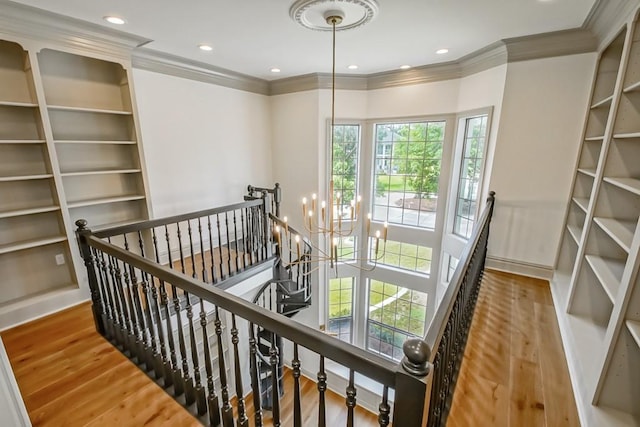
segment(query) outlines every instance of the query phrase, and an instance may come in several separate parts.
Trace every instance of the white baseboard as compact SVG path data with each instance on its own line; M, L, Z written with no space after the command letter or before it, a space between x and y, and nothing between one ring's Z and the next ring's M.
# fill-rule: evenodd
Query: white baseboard
M501 258L487 256L486 263L486 268L520 275L535 278L546 280L551 280L553 276L554 271L553 267L527 263L522 261L512 260Z

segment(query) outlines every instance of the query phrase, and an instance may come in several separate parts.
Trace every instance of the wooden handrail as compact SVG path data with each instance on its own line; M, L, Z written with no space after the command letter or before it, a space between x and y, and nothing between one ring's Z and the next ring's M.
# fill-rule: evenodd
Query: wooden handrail
M424 339L431 349L437 348L443 335L447 321L452 311L456 296L460 290L463 280L463 276L468 269L471 262L474 251L480 240L481 234L485 227L491 219L495 200L495 192L491 191L487 200L487 204L473 230L471 237L466 245L447 289L426 332ZM432 363L435 356L435 352L431 354L430 361Z
M103 238L135 232L169 224L173 224L184 221L201 217L211 216L235 210L246 208L262 206L264 202L260 199L254 199L225 206L197 211L178 215L143 221L131 224L124 225L100 230L92 234L99 238Z
M397 364L352 345L328 336L320 331L301 324L284 316L275 316L272 312L226 292L215 287L208 286L177 271L156 263L104 241L94 235L87 235L86 238L89 245L164 282L172 285L211 303L252 323L259 324L265 328L302 346L346 366L358 367L357 371L384 385L394 387Z

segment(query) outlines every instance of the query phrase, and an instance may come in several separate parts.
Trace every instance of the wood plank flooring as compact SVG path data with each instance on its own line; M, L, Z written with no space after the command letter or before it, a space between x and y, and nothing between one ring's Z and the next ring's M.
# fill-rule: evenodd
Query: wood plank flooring
M487 272L472 325L448 424L453 427L519 426L579 426L578 419L554 310L547 282L494 272ZM200 425L196 420L108 342L96 333L89 305L84 304L3 332L2 337L33 426L183 426ZM317 426L317 390L314 381L303 379L303 426ZM343 397L330 393L327 398L329 407L328 424L332 426L345 425L346 411ZM282 402L283 426L291 425L292 410L291 393L286 393ZM356 427L377 426L376 416L362 409L357 416ZM292 390L292 379L289 374L285 379L286 390ZM270 425L270 414L265 412L266 425ZM245 401L251 414L251 399Z
M524 427L559 427L580 425L548 282L487 270L481 289L448 421L449 427L501 426Z

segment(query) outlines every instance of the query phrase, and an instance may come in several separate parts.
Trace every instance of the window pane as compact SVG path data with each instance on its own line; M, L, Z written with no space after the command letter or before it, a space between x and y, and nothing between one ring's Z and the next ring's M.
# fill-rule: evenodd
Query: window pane
M374 205L373 220L420 227L430 229L435 228L435 221L441 164L445 122L419 122L414 123L376 124L375 158Z
M334 217L342 213L343 216L349 217L349 212L350 200L356 200L358 184L357 180L360 127L359 125L334 125L332 156L332 178L334 182ZM339 193L340 197L340 203L337 202Z
M458 187L453 232L458 235L465 238L470 238L475 220L476 206L480 176L484 163L483 155L486 138L487 115L484 115L465 119L465 127L463 153L460 165L461 165Z
M377 259L377 263L426 274L429 274L431 269L432 249L429 247L388 240L385 244L381 239L378 243L378 251L376 255L375 251L376 243L376 238L370 238L369 245L370 260Z
M353 286L354 278L336 278L329 281L329 299L328 310L329 308L327 330L341 340L351 343L352 337L353 305Z
M367 349L398 361L402 358L402 345L407 338L414 336L420 337L424 336L426 325L427 294L383 282L372 280L369 285L369 314L367 322ZM384 298L381 300L380 289L384 291Z

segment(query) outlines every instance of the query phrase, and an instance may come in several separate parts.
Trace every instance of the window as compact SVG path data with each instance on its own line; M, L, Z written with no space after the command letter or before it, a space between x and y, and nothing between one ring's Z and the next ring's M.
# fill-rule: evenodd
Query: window
M465 122L464 126L463 143L454 220L453 232L457 235L468 239L472 234L477 208L478 191L482 170L484 166L484 150L486 138L487 122L488 115L483 115L463 119Z
M378 258L377 263L426 274L430 273L432 254L432 248L413 244L388 240L384 248L380 247L376 257L375 250L375 238L371 238L369 246L370 254L370 259L374 259ZM382 240L378 245L383 245Z
M450 283L451 280L455 272L455 270L458 264L459 260L451 255L447 255L448 259L447 265L446 282L446 283Z
M445 129L445 121L424 121L426 122L375 124L374 195L374 208L373 219L391 223L415 226L431 229L435 229L435 221Z
M426 321L427 294L376 280L369 280L369 310L367 324L367 349L398 361L403 357L402 345L408 337L423 337L425 333Z
M352 339L353 298L353 288L354 278L349 277L347 278L339 278L331 279L329 283L329 305L328 328L329 332L336 335L339 339L350 343Z
M334 131L332 153L332 177L334 184L334 192L333 196L334 200L335 212L334 219L338 215L345 217L349 217L350 202L356 199L358 186L358 164L360 132L360 125L355 124L340 125L338 124L334 126ZM340 198L338 202L338 194Z
M346 236L338 239L338 260L342 261L356 260L357 245L356 247L356 236Z

